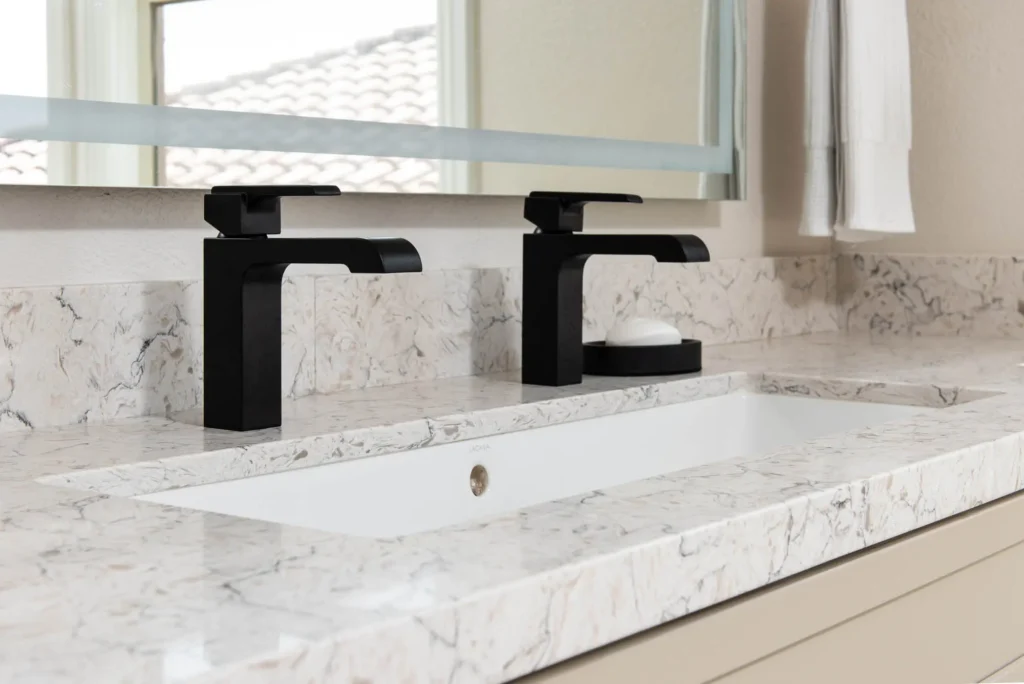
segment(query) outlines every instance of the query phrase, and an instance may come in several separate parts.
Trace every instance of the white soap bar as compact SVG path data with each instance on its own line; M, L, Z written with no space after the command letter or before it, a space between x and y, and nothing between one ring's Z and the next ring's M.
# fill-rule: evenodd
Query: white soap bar
M654 319L635 318L619 323L609 330L606 339L606 346L654 346L680 344L682 340L682 336L676 328L666 323Z

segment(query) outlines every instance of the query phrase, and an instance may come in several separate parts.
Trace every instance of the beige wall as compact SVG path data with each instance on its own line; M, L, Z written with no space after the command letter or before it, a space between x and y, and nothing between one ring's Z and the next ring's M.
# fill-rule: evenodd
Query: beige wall
M1020 209L1024 190L1024 0L909 0L913 79L915 140L912 155L912 187L918 234L877 244L878 251L932 253L1024 254L1024 218Z
M589 229L619 231L692 232L706 240L714 259L828 251L828 240L796 237L802 174L802 53L806 0L749 0L749 199L743 202L655 201L641 207L588 207ZM0 186L0 287L193 278L201 276L201 240L212 230L202 222L201 191L144 189L26 188ZM284 220L290 235L399 235L416 243L428 269L514 265L520 263L521 235L528 229L522 218L522 201L512 198L383 196L286 200Z
M477 124L485 129L692 144L702 144L700 90L704 62L701 45L705 6L701 0L561 0L487 0L478 4ZM700 174L487 163L478 165L480 191L486 194L523 194L536 189L634 193L652 197L681 198L697 196Z
M697 144L699 101L703 4L701 0L574 0L484 0L478 4L478 35L479 113L481 127L526 132L662 141Z

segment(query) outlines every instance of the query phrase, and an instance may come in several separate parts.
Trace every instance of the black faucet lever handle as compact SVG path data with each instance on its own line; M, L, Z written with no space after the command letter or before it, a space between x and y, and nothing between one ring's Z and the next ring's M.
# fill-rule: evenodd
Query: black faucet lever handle
M259 238L281 233L281 219L280 198L287 196L334 196L342 194L337 186L327 185L266 185L240 186L216 186L211 188L210 193L204 196L204 219L225 237Z
M628 203L643 203L641 196L629 194L540 191L534 191L526 198L524 208L524 217L536 226L539 233L563 233L580 232L583 228L583 207L590 202Z

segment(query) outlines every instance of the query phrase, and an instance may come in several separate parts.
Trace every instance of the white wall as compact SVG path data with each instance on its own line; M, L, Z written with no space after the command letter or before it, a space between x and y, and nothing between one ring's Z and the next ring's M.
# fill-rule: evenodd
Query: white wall
M0 287L199 278L201 274L202 239L216 234L202 219L202 190L184 190L57 188L7 188L0 189ZM409 238L419 248L426 269L510 266L520 262L521 236L530 227L522 218L522 200L515 198L384 196L363 195L334 198L285 199L283 208L284 230L288 236L396 236ZM588 223L596 229L602 225L623 231L640 225L649 230L671 232L683 225L715 226L719 220L716 206L698 203L655 202L631 211L606 211L604 207L588 208ZM749 251L728 243L722 229L711 227L700 231L729 256Z
M643 206L616 207L593 205L586 210L591 230L642 230L656 232L692 232L706 240L715 259L772 254L817 253L828 251L828 241L796 237L802 173L802 38L806 0L749 0L749 200L722 204L687 201L653 201ZM201 273L201 238L213 235L202 219L202 191L141 189L137 190L8 186L0 188L0 287L198 278ZM395 235L414 241L428 269L514 265L520 263L521 235L529 229L522 217L522 200L514 198L367 195L346 197L285 200L284 221L288 235Z

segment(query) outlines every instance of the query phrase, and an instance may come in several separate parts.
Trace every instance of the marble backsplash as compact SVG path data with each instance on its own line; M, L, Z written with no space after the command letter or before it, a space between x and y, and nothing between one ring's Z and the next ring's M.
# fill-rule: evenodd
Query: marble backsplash
M326 277L316 279L316 391L325 392L410 381L515 370L521 367L521 268L437 272L432 274L361 275ZM658 318L676 325L685 336L715 344L837 330L831 287L830 259L822 257L735 259L701 264L661 264L646 260L595 257L589 261L584 274L584 340L600 339L616 321L638 315Z
M186 410L202 402L202 282L164 282L110 285L0 290L0 430L81 423ZM521 268L425 272L420 274L307 276L285 279L283 303L283 395L290 397L355 388L518 369L520 365ZM649 260L594 258L585 269L584 338L599 339L616 320L633 315L653 316L676 324L684 334L714 344L837 330L832 258L824 256L738 259L691 265L659 264Z
M0 430L91 422L143 415L160 415L197 406L202 400L202 282L189 281L0 290ZM313 320L313 278L285 279L282 292L283 391L286 396L297 397L312 393L314 385Z
M935 336L950 335L1024 338L1024 262L1015 257L899 255L858 253L838 255L837 260L837 289L840 327L848 330L884 335Z

